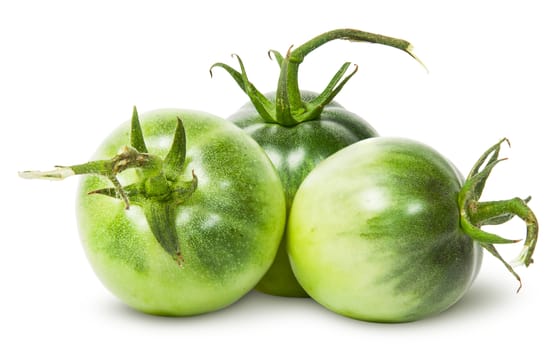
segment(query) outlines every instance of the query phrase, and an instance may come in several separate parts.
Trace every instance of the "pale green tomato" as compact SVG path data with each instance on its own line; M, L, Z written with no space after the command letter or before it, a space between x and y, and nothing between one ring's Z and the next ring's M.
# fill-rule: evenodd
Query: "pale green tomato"
M96 274L109 290L130 306L147 313L166 315L191 315L216 310L233 303L253 288L265 273L273 261L284 230L286 216L284 191L275 170L262 149L240 129L225 120L205 113L186 110L166 109L153 111L140 116L144 139L150 154L165 158L171 145L178 118L183 121L187 142L185 165L181 170L183 180L191 180L196 174L197 186L193 193L175 209L174 215L179 264L159 243L152 232L142 206L130 204L128 211L120 199L88 192L113 186L104 176L85 175L78 190L77 211L79 228L84 248ZM98 149L92 159L107 159L114 156L124 146L129 144L130 123L126 123L115 130ZM145 170L129 169L117 176L123 186L138 181ZM162 186L151 191L151 182L147 182L149 193L162 192Z
M459 300L469 288L478 272L483 250L461 228L457 196L464 181L453 165L431 148L410 140L379 137L361 141L338 152L324 161L308 175L296 193L290 215L287 232L288 250L292 268L299 282L311 297L329 309L346 316L364 320L383 322L399 322L415 320L444 310Z
M495 247L496 244L509 244L517 242L483 230L482 226L491 226L503 224L516 217L524 221L527 228L522 250L514 262L527 266L532 263L538 235L538 223L535 215L526 203L530 200L516 197L508 200L481 201L482 193L492 169L503 159L499 159L500 146L508 141L504 138L483 153L465 180L452 163L432 148L413 140L398 138L379 137L360 141L337 152L319 164L306 178L296 193L288 222L287 245L292 269L301 285L315 301L340 314L363 320L383 322L402 322L420 319L443 311L458 301L467 291L478 274L481 264L483 248L502 262L521 284L521 280L511 264L504 260Z

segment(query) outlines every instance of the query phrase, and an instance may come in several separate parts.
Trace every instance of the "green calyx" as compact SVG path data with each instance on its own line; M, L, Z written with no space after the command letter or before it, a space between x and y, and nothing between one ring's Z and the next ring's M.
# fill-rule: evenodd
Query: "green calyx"
M126 209L133 205L140 206L156 239L166 252L181 266L183 262L183 256L181 252L176 229L175 214L177 206L184 204L197 188L198 182L197 177L193 171L191 180L182 177L186 156L186 140L184 127L182 121L178 118L173 140L170 150L164 159L148 152L144 139L136 108L134 107L131 125L130 145L123 148L119 153L109 160L99 160L71 166L57 166L53 171L27 171L19 173L21 177L29 179L40 179L61 180L69 176L89 174L104 176L111 181L113 187L103 188L92 191L88 194L98 194L120 199L124 202ZM124 186L117 180L117 175L130 168L137 169L138 180L134 183Z
M501 146L505 142L509 144L508 140L504 138L487 150L475 164L467 178L458 196L458 201L460 213L461 226L468 235L503 263L519 282L518 292L521 288L521 279L512 266L519 265L529 266L533 261L532 256L535 250L538 234L538 223L534 213L527 204L530 200L530 196L526 199L514 198L508 200L481 202L480 198L490 173L497 164L505 159L498 159ZM508 239L499 236L482 230L481 226L503 224L515 217L517 217L525 222L527 231L523 249L516 259L510 263L506 262L495 248L495 244L503 244L516 243L520 241Z
M352 63L348 62L344 63L331 80L325 89L314 99L308 102L302 99L298 83L298 70L305 57L312 51L330 41L337 39L381 44L399 49L405 52L422 64L420 60L412 53L412 47L410 43L404 40L352 29L338 29L319 35L295 49L290 48L285 56L274 50L269 50L269 57L274 56L280 67L280 73L276 95L276 99L274 103L268 99L249 81L242 61L238 55L232 55L238 59L240 72L224 63L216 63L212 66L210 72L212 76L212 68L219 67L227 71L247 95L262 118L269 123L276 123L286 126L292 126L305 121L317 119L326 105L331 102L347 82L356 72L358 68L356 64L350 74L345 75Z

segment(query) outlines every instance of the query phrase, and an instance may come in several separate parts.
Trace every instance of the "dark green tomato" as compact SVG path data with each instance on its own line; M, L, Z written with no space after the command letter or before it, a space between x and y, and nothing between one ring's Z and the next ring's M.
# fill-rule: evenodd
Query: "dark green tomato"
M314 167L321 161L337 151L360 140L372 137L377 135L376 131L363 119L334 102L330 102L323 110L319 118L289 126L265 122L251 103L245 105L228 119L245 131L262 146L275 166L281 179L286 195L287 209L290 209L296 191L303 180ZM270 294L286 296L307 296L296 280L290 267L283 237L282 243L274 263L266 275L257 286L258 290ZM304 101L309 101L318 95L307 91L301 93ZM265 95L270 101L275 101L275 93Z
M83 244L94 270L108 289L133 308L149 313L168 315L191 315L215 310L233 303L254 287L272 263L283 234L286 214L283 189L273 166L261 148L241 130L223 119L202 112L166 109L146 113L140 118L145 142L150 153L162 158L166 156L170 148L179 117L184 123L187 142L185 165L181 170L183 180L192 180L194 172L198 181L195 191L174 209L175 231L181 258L180 265L163 248L156 239L141 206L131 204L128 210L120 199L87 193L113 186L104 176L87 175L83 178L78 194L78 220ZM94 159L109 159L129 142L129 124L124 124L109 136L94 155ZM123 186L137 182L143 169L129 169L117 175ZM152 180L145 185L152 196L165 190Z
M287 227L288 249L293 270L298 280L311 297L329 309L347 316L364 320L384 322L399 322L415 320L444 310L459 300L471 285L479 270L483 250L461 227L457 197L464 180L452 164L433 149L417 142L404 139L378 137L354 144L328 158L309 174L296 194Z
M335 152L353 143L376 135L374 129L362 119L333 101L342 88L357 71L357 65L350 74L346 74L352 63L345 62L320 94L302 91L299 87L298 80L299 67L307 56L318 47L337 39L381 44L402 50L414 58L410 43L404 40L353 29L337 29L319 35L296 47L291 47L284 56L278 51L270 50L269 55L279 63L280 72L276 91L266 95L262 94L249 80L243 63L239 56L235 55L239 63L239 71L223 63L215 63L212 67L219 67L228 72L250 99L250 103L246 105L234 115L230 119L245 130L264 148L277 168L286 191L287 209L290 209L295 192L303 179L319 162ZM307 296L294 277L290 268L283 238L283 244L279 250L274 264L257 288L266 293L285 296Z

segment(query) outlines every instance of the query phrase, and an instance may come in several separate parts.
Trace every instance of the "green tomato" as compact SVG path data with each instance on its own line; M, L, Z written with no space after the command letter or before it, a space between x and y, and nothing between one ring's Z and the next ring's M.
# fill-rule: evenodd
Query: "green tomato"
M250 102L228 118L242 128L262 146L274 164L282 181L285 191L288 211L290 210L295 192L305 177L319 162L335 152L358 141L378 135L373 127L362 118L344 108L332 100L357 70L357 66L349 75L345 76L346 72L350 66L349 62L345 63L335 75L323 92L315 93L299 89L297 76L299 67L305 56L318 47L331 40L338 39L378 43L401 49L412 56L410 44L402 40L350 29L330 31L320 35L293 50L289 50L285 58L276 51L270 51L270 55L274 55L280 67L280 74L277 91L263 95L248 80L242 61L238 57L241 73L222 63L217 63L212 67L221 67L231 74L238 84L250 98ZM284 237L273 265L257 287L260 291L270 294L284 296L303 297L308 296L294 276L289 262L286 246Z
M288 127L277 123L267 123L262 118L251 103L247 103L232 115L228 119L243 130L260 144L270 158L278 172L284 187L288 209L290 207L294 196L300 184L310 171L322 160L339 150L358 141L379 135L375 129L361 117L346 109L335 101L331 101L324 108L322 113L315 119ZM304 101L310 101L319 95L308 91L302 91L301 96ZM270 93L265 96L275 102L275 93Z
M132 146L140 152L121 151L111 162L96 161L83 165L89 168L98 164L103 168L123 168L116 171L115 188L111 186L112 177L97 175L85 175L78 191L77 209L79 229L83 245L94 271L107 288L128 305L146 313L177 316L204 313L222 308L236 301L253 288L271 265L282 237L286 218L284 192L273 166L259 145L233 124L210 114L190 110L164 109L150 112L141 116L141 127L134 133L135 125L125 124L114 131L99 148L92 159L99 160L111 157L132 140ZM80 170L79 166L60 169L77 173L93 173L98 171ZM120 197L126 197L128 209Z
M287 208L290 209L295 193L303 180L307 175L319 162L335 152L357 141L378 135L376 131L363 119L347 110L333 100L324 109L320 116L316 119L289 127L274 123L266 123L257 112L252 104L248 103L233 115L228 118L246 132L261 145L273 163L283 184L286 196ZM285 239L283 238L274 263L256 288L265 293L283 296L307 296L297 281L292 272L285 247ZM302 92L302 96L305 101L310 101L315 98L316 94L309 92ZM267 94L268 98L275 100L274 94Z
M489 172L498 160L491 158L486 171L476 174L486 157L480 160L466 183L453 165L432 148L412 140L380 137L361 141L338 152L321 163L308 176L297 191L290 214L287 232L287 244L291 265L298 280L311 297L329 309L346 316L363 320L383 322L400 322L416 320L442 311L454 304L464 295L475 279L480 267L482 258L482 246L498 256L492 244L512 242L480 230L480 225L503 223L515 214L525 219L531 232L521 257L526 266L530 263L536 237L536 221L522 200L517 199L486 204L478 201Z

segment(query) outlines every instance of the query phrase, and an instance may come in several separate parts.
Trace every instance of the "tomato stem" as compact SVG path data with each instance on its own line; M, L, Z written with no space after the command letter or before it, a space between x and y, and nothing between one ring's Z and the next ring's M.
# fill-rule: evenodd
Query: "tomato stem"
M277 112L281 111L281 115L277 114L277 119L287 120L288 116L284 114L289 109L291 116L290 121L296 118L296 115L306 114L298 119L302 121L310 120L318 118L324 106L332 101L343 86L355 72L357 69L342 82L337 90L325 95L325 99L319 100L307 107L300 97L300 91L298 81L298 72L299 66L303 61L307 55L319 47L331 41L338 39L359 42L366 42L385 45L403 50L425 67L421 61L413 54L411 44L404 40L386 36L353 29L337 29L322 34L310 40L293 50L290 48L282 65L285 69L281 68L281 73L279 79L279 88L277 92L277 106L280 106ZM334 81L339 81L344 74L339 70L328 85L336 85Z
M107 160L96 160L81 164L69 166L58 166L52 171L26 171L18 173L22 178L31 179L38 179L61 180L74 175L97 175L107 177L114 187L97 189L88 194L98 194L121 199L127 209L132 205L138 205L142 208L152 232L159 243L167 253L171 255L177 263L181 265L183 261L177 234L174 211L177 206L184 204L195 191L198 185L197 175L192 170L192 178L189 182L183 178L186 156L186 137L183 122L178 118L175 132L171 147L164 159L152 154L148 153L136 108L134 107L132 117L130 135L131 146L126 146L116 155L112 158ZM140 169L137 182L123 187L117 177L121 173L131 168Z
M290 54L290 48L285 59L283 61L281 65L280 76L276 96L276 114L275 118L280 125L291 126L298 124L298 120L294 118L305 112L305 106L302 102L301 94L297 84L298 66L289 64ZM296 80L288 79L288 77L296 77Z
M240 72L223 63L215 63L211 68L210 72L212 75L212 68L217 67L226 70L248 96L262 118L269 123L276 123L286 126L292 126L305 121L317 119L325 106L333 100L347 82L357 72L357 65L349 75L344 75L351 63L345 63L333 77L323 92L315 100L307 102L303 100L298 82L298 74L300 65L308 54L326 43L337 39L375 43L393 47L404 51L425 67L421 61L413 54L411 44L407 41L382 35L365 32L353 29L337 29L317 36L293 50L292 45L288 50L285 56L273 49L268 52L270 58L274 56L280 68L280 72L274 103L261 94L248 79L242 61L237 57L240 68Z
M533 261L532 256L535 250L538 234L538 223L535 215L528 205L530 197L524 200L520 198L514 198L506 200L483 202L479 200L481 196L487 180L494 167L503 160L498 158L501 146L504 142L509 143L505 137L487 150L475 164L459 194L458 199L461 218L461 225L465 232L504 264L509 271L516 277L520 284L518 291L521 287L521 280L519 276L514 270L512 265L522 265L529 266ZM514 217L517 217L524 221L526 226L526 237L522 251L514 260L512 264L505 262L493 244L514 243L521 241L503 238L497 235L485 231L480 228L486 225L497 225L505 223Z

